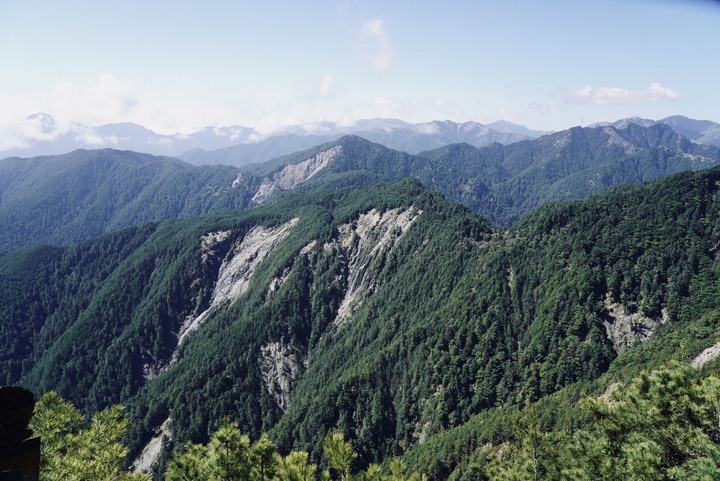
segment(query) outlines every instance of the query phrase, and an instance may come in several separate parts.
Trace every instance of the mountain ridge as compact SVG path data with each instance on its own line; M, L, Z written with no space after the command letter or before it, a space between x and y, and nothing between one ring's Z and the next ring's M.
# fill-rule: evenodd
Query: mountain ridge
M373 140L383 140L389 143L389 147L408 148L417 152L426 148L433 142L447 143L460 133L460 128L448 129L448 125L455 126L464 125L464 135L476 135L480 144L495 140L507 142L539 136L545 133L509 123L498 124L501 128L496 131L476 122L465 122L461 124L450 121L434 121L414 124L395 119L363 119L350 124L329 122L301 125L292 125L271 133L263 133L253 128L238 125L219 127L209 127L187 134L159 134L139 124L128 122L91 126L75 123L63 128L59 127L52 116L44 113L29 115L26 121L28 130L34 132L29 138L23 139L20 146L8 148L0 153L0 157L30 157L46 155L57 155L84 148L108 148L146 152L154 155L179 156L192 163L200 165L219 163L236 166L264 161L350 134L363 133ZM432 133L444 127L445 138L433 137Z
M694 142L707 145L720 146L720 124L707 120L699 120L693 119L680 115L674 115L658 120L645 119L637 117L622 119L613 122L605 122L594 125L611 125L617 127L623 127L629 124L634 124L646 127L658 124L665 124L669 126L679 134L684 136Z
M505 146L497 143L480 148L465 144L453 144L415 155L387 148L358 136L352 135L263 163L240 168L228 166L194 166L177 159L117 150L79 151L69 154L28 159L11 158L0 161L0 250L40 242L59 244L83 240L140 222L192 216L223 209L241 209L267 202L275 196L294 189L309 190L327 188L326 181L351 185L412 177L502 226L509 226L546 201L580 198L614 185L643 182L681 171L705 168L720 163L720 148L692 143L664 124L642 127L631 124L622 129L609 126L590 128L581 127Z

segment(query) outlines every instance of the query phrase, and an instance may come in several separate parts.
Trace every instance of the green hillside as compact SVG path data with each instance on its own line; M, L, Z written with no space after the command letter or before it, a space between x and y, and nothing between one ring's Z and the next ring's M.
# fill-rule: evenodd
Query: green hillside
M69 244L85 240L144 222L174 218L195 216L212 211L247 207L259 181L248 174L240 174L236 168L219 166L195 167L176 159L132 152L105 149L94 151L76 151L69 154L28 159L8 158L0 162L0 250L40 243Z
M509 226L537 207L548 201L578 199L612 186L639 183L683 171L711 167L720 161L719 148L694 144L662 124L646 127L630 124L624 127L575 128L529 141L478 148L465 144L457 144L416 155L393 150L354 136L344 137L336 141L241 169L225 166L192 166L176 159L116 150L76 151L65 155L25 159L11 158L0 161L0 251L35 244L67 245L96 237L144 222L191 217L217 211L243 209L264 203L283 190L326 190L325 177L337 186L339 173L345 186L372 184L379 179L395 181L409 177L484 216L497 226Z
M717 336L719 211L720 169L681 174L646 185L624 188L581 201L545 205L509 231L496 230L486 221L411 180L362 188L348 187L314 192L289 192L263 208L136 227L73 247L19 249L0 256L1 315L3 383L20 383L40 393L51 389L90 412L117 402L127 403L136 428L131 438L134 454L164 425L170 427L176 447L186 439L204 443L227 415L255 440L267 430L282 452L300 448L318 457L325 434L336 427L353 443L361 466L406 453L409 465L443 479L467 464L476 447L510 437L506 416L518 407L537 402L547 428L582 423L572 408L583 392L602 392L608 384L674 359L688 360L715 342ZM326 186L353 185L357 178L345 174L316 181Z

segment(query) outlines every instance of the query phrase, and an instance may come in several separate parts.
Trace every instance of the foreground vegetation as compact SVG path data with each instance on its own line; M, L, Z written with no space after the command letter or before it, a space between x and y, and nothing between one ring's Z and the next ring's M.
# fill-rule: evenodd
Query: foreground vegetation
M547 432L541 429L539 406L534 403L513 416L512 439L500 444L486 445L475 451L461 479L485 479L491 481L551 480L565 481L618 480L656 481L664 480L708 481L720 479L720 378L714 374L705 374L686 365L672 363L655 371L643 373L626 384L617 384L602 397L587 397L579 404L588 414L587 424L573 432L560 429ZM265 433L253 443L248 436L241 433L237 424L225 419L206 445L187 443L178 449L168 463L164 478L168 481L240 480L263 481L425 481L427 477L417 472L410 473L402 459L394 458L381 465L372 464L362 471L357 470L357 453L340 432L332 431L323 440L322 468L311 461L307 452L295 450L283 456ZM141 481L149 479L149 474L124 472L120 466L128 451L119 441L127 433L128 423L120 406L114 406L99 413L89 422L70 404L51 391L39 400L31 426L42 439L43 459L41 475L42 480L102 481L107 480Z
M168 481L347 481L351 480L376 481L427 481L426 477L416 472L405 477L406 467L400 459L390 460L385 466L371 465L364 471L357 471L355 461L358 455L340 432L329 432L323 442L323 462L326 468L321 470L310 460L307 452L293 451L284 457L265 433L253 444L248 436L241 433L237 424L225 419L217 431L213 433L207 445L187 443L170 459L164 478ZM147 481L151 479L150 474L143 472L132 473L123 469L128 451L121 441L128 433L129 424L122 406L116 405L95 414L89 421L70 403L51 391L42 396L36 406L30 427L42 444L41 480L46 481Z
M542 432L539 427L537 411L532 407L526 409L516 429L515 441L482 450L476 456L486 462L480 468L491 481L504 481L532 479L577 481L608 480L668 481L673 480L720 480L720 379L715 374L706 376L686 365L673 364L650 373L644 373L626 385L616 385L609 395L599 398L587 398L583 404L591 419L589 425L572 433L566 431Z

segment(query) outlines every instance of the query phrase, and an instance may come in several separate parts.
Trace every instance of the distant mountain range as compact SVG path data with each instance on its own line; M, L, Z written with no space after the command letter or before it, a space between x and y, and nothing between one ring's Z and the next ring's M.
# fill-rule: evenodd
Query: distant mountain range
M28 157L63 154L74 150L109 148L178 157L196 165L223 164L237 166L260 162L301 150L351 134L360 136L394 149L415 153L463 141L480 147L497 141L504 144L538 137L548 132L532 130L520 125L502 121L485 125L475 122L456 123L449 121L436 121L414 124L394 119L376 119L360 120L348 125L329 122L292 126L271 135L265 135L252 128L237 125L224 127L210 127L188 134L162 135L135 123L121 123L92 126L73 124L68 130L60 130L52 116L40 112L26 118L38 131L35 140L29 140L24 147L0 151L0 158L15 156Z
M693 143L664 124L643 127L632 123L623 128L609 126L573 129L505 146L497 144L479 148L468 144L454 144L415 155L391 149L357 136L349 136L293 154L242 168L218 165L194 166L174 158L107 149L91 151L80 150L68 154L27 159L10 158L0 161L0 250L37 243L66 244L80 241L148 221L195 216L217 210L237 210L265 203L280 193L298 189L307 190L327 189L329 184L355 186L410 177L487 217L498 226L510 225L539 205L551 201L581 198L614 185L639 183L682 171L706 168L720 163L720 148Z
M447 120L413 124L395 119L372 119L360 120L348 125L330 122L291 126L270 135L263 134L252 128L242 126L208 127L189 134L159 134L145 127L132 123L121 123L92 126L74 124L68 129L60 130L50 115L39 113L28 117L27 121L35 126L36 134L33 140L28 140L25 146L0 151L0 159L13 156L26 157L63 154L74 150L108 148L148 153L155 155L176 157L195 165L227 165L240 166L259 163L336 140L345 135L356 135L393 149L415 154L453 144L464 143L477 147L487 146L493 143L508 145L519 141L536 139L551 132L533 130L507 121L499 121L486 124L475 122L458 123ZM658 121L636 117L591 125L623 127L631 123L646 127L663 123L695 143L720 146L720 124L706 120L696 120L681 116L672 116Z
M720 124L707 120L697 120L678 115L674 115L660 120L653 120L636 117L621 119L611 123L599 123L592 126L607 125L611 125L617 127L624 127L631 123L646 127L659 124L665 124L681 135L696 143L708 145L720 146Z
M452 144L465 143L478 147L486 146L493 143L510 144L519 141L537 138L547 133L528 129L522 126L508 122L497 122L485 125L475 122L456 123L451 121L435 121L417 124L410 124L397 120L375 119L359 122L351 127L340 127L335 124L322 124L322 128L307 130L300 128L289 128L288 133L270 137L259 142L240 144L212 151L208 151L200 149L184 153L178 157L196 165L219 164L240 166L257 163L304 149L326 142L334 141L344 135L355 135L392 149L414 154Z

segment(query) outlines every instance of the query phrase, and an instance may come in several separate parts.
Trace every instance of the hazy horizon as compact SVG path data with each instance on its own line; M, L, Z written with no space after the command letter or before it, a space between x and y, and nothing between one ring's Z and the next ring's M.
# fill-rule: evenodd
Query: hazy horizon
M456 2L450 3L323 1L310 4L211 1L199 6L190 2L119 3L79 1L64 5L44 0L0 3L0 42L14 47L3 51L0 58L8 74L0 80L0 151L22 146L25 142L48 137L47 127L31 115L42 112L54 117L57 132L67 131L73 123L93 126L130 121L162 134L189 133L207 127L242 125L264 132L325 121L346 124L371 118L395 118L411 123L439 120L490 122L505 120L536 130L556 130L636 116L655 120L674 115L713 120L720 97L715 84L719 68L713 58L719 44L720 4L714 1L614 0L531 2Z

